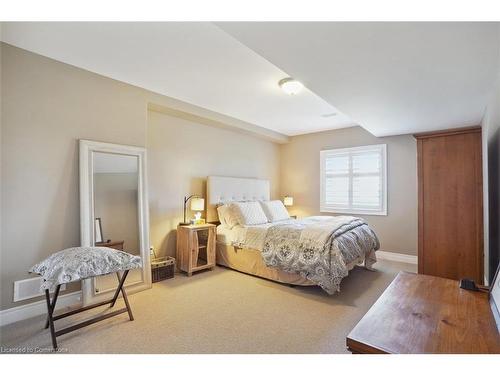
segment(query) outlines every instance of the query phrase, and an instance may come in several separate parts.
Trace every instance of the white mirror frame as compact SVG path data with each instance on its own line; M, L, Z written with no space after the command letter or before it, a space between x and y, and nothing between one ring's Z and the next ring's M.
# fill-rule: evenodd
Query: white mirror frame
M94 208L93 173L94 169L93 164L93 152L100 152L118 154L138 157L138 217L140 248L140 254L143 262L142 275L142 281L129 284L126 283L126 288L128 292L132 293L151 288L151 279L149 233L149 216L147 190L146 149L141 147L121 145L99 142L84 140L80 140L79 143L80 148L79 153L80 158L79 162L80 168L80 215L81 237L81 246L93 246L94 242ZM103 301L110 298L114 291L96 294L95 289L95 278L82 280L82 286L83 304L86 305Z

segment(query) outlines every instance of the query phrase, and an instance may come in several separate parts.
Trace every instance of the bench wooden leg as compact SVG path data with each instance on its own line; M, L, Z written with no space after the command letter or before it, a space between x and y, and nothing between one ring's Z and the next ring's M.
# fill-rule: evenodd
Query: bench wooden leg
M53 314L59 293L61 285L57 285L56 288L53 299L51 303L50 312ZM45 328L46 330L49 326L49 315L47 315L46 324L45 323Z
M123 286L126 278L128 274L129 270L126 270L121 278L120 277L119 272L116 273L118 280L119 283L114 295L111 301L110 307L112 308L115 304L119 294L123 289Z
M118 272L117 273L119 284L112 299L92 305L83 307L61 314L57 316L53 316L58 296L60 289L60 285L57 286L52 301L50 299L50 294L48 289L45 290L45 294L48 314L47 317L46 328L49 326L50 330L53 348L57 351L57 341L56 337L87 326L123 313L128 312L129 318L132 322L134 319L132 312L124 287L124 283L129 271L126 270L121 278ZM126 307L82 322L65 328L58 331L55 330L54 321L63 318L102 306L109 303L111 309L114 305L121 291Z
M121 283L120 289L126 306L129 317L129 318L132 322L134 319L132 312L125 289L123 285L123 283ZM118 273L117 274L118 279L120 282L120 277ZM128 269L127 271L124 272L128 272ZM126 276L125 274L124 277Z
M47 316L49 326L50 328L51 335L53 348L57 351L57 343L55 330L54 326L54 322L52 316L53 311L55 307L55 303L57 299L57 293L54 297L53 301L51 304L49 290L45 288L45 293L48 312L48 318Z

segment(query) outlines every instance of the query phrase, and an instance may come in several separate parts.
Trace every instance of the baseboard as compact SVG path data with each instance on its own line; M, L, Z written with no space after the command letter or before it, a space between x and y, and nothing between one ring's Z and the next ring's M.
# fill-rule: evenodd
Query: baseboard
M47 307L45 299L27 304L18 306L5 310L0 311L0 326L3 326L12 323L48 313L47 312ZM82 291L77 291L75 292L69 293L59 296L57 301L56 310L82 304Z
M389 252L385 251L376 251L376 255L378 259L380 259L398 262L413 264L418 264L418 260L417 256L398 253Z

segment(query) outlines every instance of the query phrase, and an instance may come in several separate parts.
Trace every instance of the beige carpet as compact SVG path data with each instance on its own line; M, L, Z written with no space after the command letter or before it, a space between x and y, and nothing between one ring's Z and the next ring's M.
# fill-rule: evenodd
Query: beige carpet
M415 265L380 261L375 266L378 272L372 272L356 267L342 283L340 294L329 296L317 287L290 287L219 267L215 270L196 274L190 278L177 273L175 278L154 284L153 289L129 296L136 321L130 322L125 314L110 319L60 337L58 341L60 348L69 353L346 353L345 337L393 279L399 270L415 271ZM0 341L3 348L21 347L51 348L50 333L43 328L45 318L41 316L2 327L0 331ZM56 322L56 327L61 327L74 319L68 319Z

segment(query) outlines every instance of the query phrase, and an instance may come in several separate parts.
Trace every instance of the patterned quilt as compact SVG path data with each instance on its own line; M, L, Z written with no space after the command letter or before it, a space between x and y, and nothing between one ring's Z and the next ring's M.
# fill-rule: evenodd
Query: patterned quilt
M365 259L365 266L369 268L376 262L375 250L379 249L379 241L376 235L364 220L349 216L318 216L271 226L267 231L262 252L263 260L268 267L275 267L286 272L296 273L322 287L327 293L332 294L339 291L340 282L348 273L348 264L358 259Z

